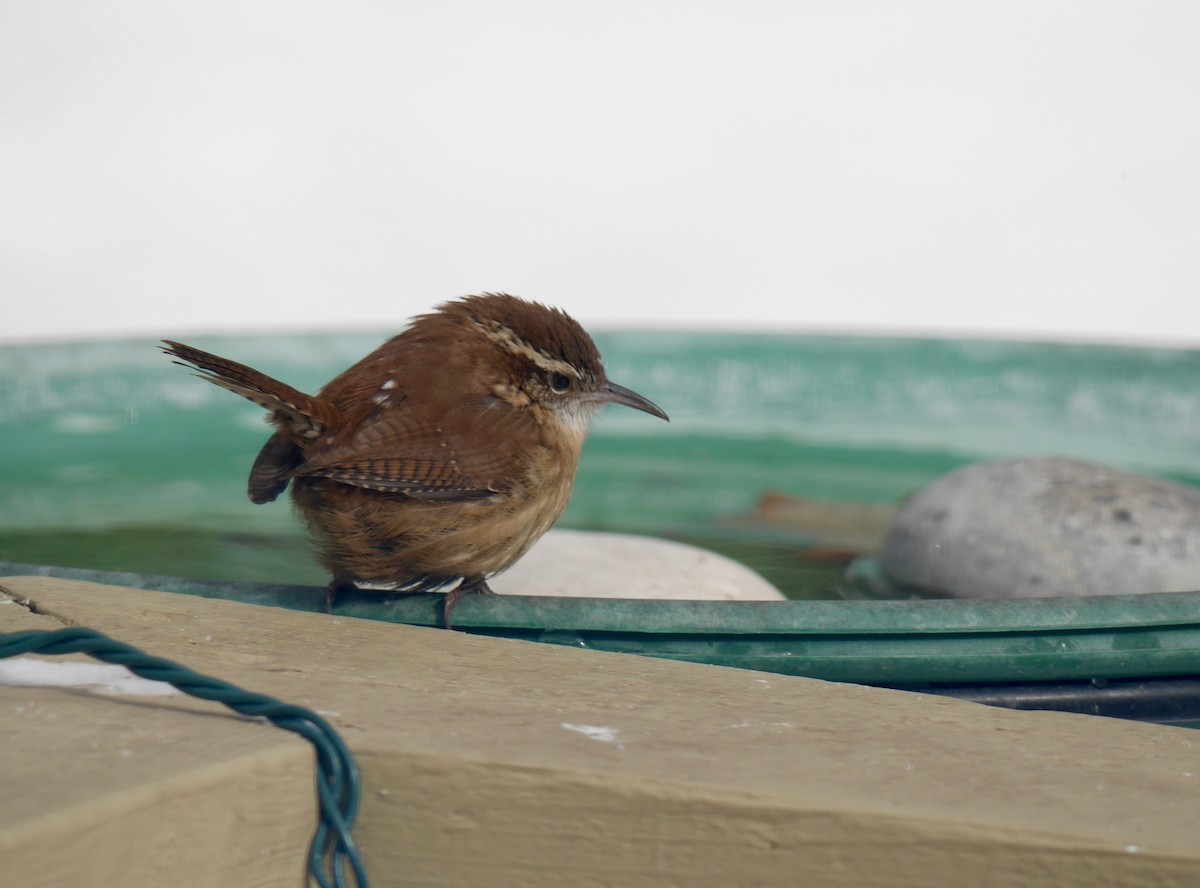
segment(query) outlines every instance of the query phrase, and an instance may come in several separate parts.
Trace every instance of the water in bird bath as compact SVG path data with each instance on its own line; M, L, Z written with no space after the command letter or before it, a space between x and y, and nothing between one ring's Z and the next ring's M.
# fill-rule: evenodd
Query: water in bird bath
M869 549L884 510L943 473L980 459L1041 453L1072 455L1198 484L1200 428L1200 352L1037 343L666 332L612 332L596 336L611 376L659 403L671 414L671 425L652 424L634 412L602 412L584 451L575 493L561 526L653 534L715 548L756 568L793 597L836 597L857 592L842 570L848 556ZM327 577L305 557L305 539L285 502L256 507L245 498L245 474L268 432L259 409L199 382L168 362L150 341L45 344L0 349L0 559L170 575L323 584ZM311 392L383 340L386 333L194 338L197 345L244 361Z

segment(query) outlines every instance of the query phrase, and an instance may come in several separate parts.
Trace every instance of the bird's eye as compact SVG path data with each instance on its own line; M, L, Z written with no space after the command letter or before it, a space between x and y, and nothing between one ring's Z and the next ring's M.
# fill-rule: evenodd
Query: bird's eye
M562 373L555 372L550 374L549 381L551 390L557 394L562 394L568 391L572 385L572 381L570 377Z

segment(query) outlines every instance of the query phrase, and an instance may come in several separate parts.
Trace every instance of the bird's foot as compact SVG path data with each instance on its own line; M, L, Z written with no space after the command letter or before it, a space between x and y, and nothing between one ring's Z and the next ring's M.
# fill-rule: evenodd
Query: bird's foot
M483 576L473 578L464 578L460 584L452 590L446 593L443 611L443 624L446 629L451 629L451 614L463 597L471 594L494 595Z
M333 610L333 606L339 596L346 592L357 590L357 586L353 581L335 578L326 586L326 603L325 607L326 613L332 614Z

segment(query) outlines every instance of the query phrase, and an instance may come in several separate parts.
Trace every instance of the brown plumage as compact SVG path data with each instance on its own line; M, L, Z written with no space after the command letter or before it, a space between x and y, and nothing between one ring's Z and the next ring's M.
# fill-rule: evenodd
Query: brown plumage
M164 351L200 371L199 376L269 409L275 430L253 463L247 488L254 503L271 502L290 485L295 506L308 524L321 561L331 572L330 603L340 589L362 580L410 591L432 591L462 581L446 600L446 625L455 602L468 592L490 592L485 580L512 565L559 517L570 497L579 454L591 417L604 402L622 403L666 419L666 414L646 399L607 380L601 358L589 334L565 312L503 294L487 294L455 300L413 320L411 326L325 385L317 395L308 395L241 364L168 340Z

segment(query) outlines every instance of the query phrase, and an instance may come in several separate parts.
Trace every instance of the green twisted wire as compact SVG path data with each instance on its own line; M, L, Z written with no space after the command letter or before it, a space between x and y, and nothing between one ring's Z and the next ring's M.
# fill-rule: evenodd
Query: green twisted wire
M192 697L219 702L242 715L265 718L278 727L298 734L313 745L317 760L318 824L308 849L308 871L321 888L347 888L346 874L347 866L358 888L368 888L368 880L351 833L360 800L360 778L354 758L334 728L316 713L193 671L177 663L154 656L88 628L74 627L51 631L26 631L0 634L0 659L28 653L60 654L83 653L104 662L122 665L142 678L166 682Z

